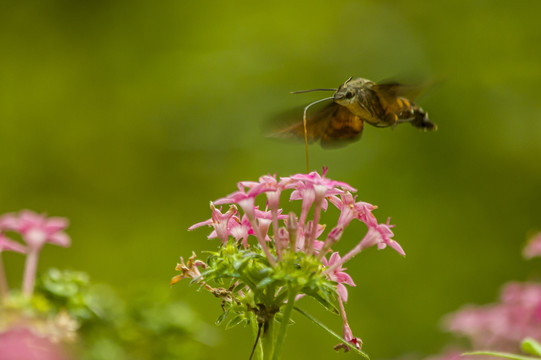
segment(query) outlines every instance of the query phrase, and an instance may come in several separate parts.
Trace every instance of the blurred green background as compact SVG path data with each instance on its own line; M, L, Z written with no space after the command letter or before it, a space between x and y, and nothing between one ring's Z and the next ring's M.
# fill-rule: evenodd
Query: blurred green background
M256 179L267 172L285 176L305 170L302 143L281 143L263 137L261 127L265 120L280 112L328 94L289 95L289 91L320 87L336 87L351 75L378 80L400 75L443 80L418 101L440 127L436 133L422 133L407 124L393 130L367 127L361 141L337 150L325 151L316 146L310 147L312 169L329 166L328 176L358 187L360 199L379 205L375 213L382 222L391 215L396 237L408 254L405 260L391 250L367 252L348 265L358 286L350 291L348 315L355 334L364 340L364 348L374 359L437 353L452 338L440 330L440 317L466 303L484 303L495 300L500 284L539 277L539 263L521 261L520 249L529 233L541 228L541 29L539 25L540 1L278 1L274 2L162 1L9 1L0 3L0 213L27 209L70 218L73 244L68 250L52 246L43 250L39 269L55 266L87 271L94 281L111 283L127 295L158 285L167 286L179 256L215 248L216 242L206 240L206 229L188 233L187 226L210 217L208 202L234 191L236 181ZM299 317L289 333L284 358L351 358L333 351L334 340ZM249 329L236 328L226 332L221 327L222 340L207 358L247 358L253 341ZM171 299L185 299L211 324L221 312L218 300L183 283L170 290ZM21 281L22 256L4 255L12 285ZM307 301L303 306L339 332L340 320ZM341 243L345 250L361 237L360 228L347 230Z

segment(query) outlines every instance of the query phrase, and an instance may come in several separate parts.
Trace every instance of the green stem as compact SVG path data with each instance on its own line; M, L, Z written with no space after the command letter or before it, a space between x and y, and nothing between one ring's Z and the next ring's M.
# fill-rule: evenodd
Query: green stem
M261 338L261 333L258 339L259 326L256 315L252 313L251 312L250 321L250 322L252 326L252 330L255 344L254 343L256 358L259 360L263 360L263 348Z
M498 357L515 360L538 360L539 358L537 357L525 356L508 353L497 352L485 351L477 351L475 352L470 352L462 353L461 356L480 355L496 357Z
M274 317L273 317L267 320L267 322L268 326L263 336L263 359L266 360L270 360L273 352L274 344Z
M7 281L6 275L5 274L4 267L2 259L2 253L0 249L0 296L3 298L7 297L9 293L9 287Z
M279 359L280 354L283 343L287 332L287 328L289 324L289 320L291 316L292 309L294 308L295 302L295 298L298 292L290 288L289 290L288 301L286 306L281 320L281 324L279 330L272 359L275 360Z
M368 355L351 344L347 342L340 336L313 317L307 313L297 307L294 307L295 310L326 331L341 342L342 343L349 347L349 348L363 357L368 360L370 360L369 356Z

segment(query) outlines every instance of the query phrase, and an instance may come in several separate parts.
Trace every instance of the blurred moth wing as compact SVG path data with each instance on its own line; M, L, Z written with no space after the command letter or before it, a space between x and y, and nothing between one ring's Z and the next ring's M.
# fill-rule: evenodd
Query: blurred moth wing
M322 148L330 148L343 146L350 142L358 140L362 133L364 126L364 122L360 117L353 114L348 109L333 102L318 111L307 115L306 120L306 124L307 140L309 144L319 140ZM303 140L305 133L304 121L298 121L276 130L272 131L271 136L276 138ZM297 120L300 116L301 112L297 112Z

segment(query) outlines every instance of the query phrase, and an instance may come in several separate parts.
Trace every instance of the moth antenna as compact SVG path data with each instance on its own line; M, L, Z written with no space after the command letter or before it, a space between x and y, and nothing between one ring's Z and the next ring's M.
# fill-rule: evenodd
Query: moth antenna
M329 88L319 88L315 89L311 89L307 90L295 91L291 92L291 94L296 94L312 92L321 91L337 91L337 89Z
M304 108L303 119L304 135L305 145L306 163L307 169L307 173L309 173L309 157L308 152L307 133L307 129L306 122L307 124L306 116L308 108L316 104L324 101L333 99L333 97L326 97L328 98L321 99L313 102L308 105Z

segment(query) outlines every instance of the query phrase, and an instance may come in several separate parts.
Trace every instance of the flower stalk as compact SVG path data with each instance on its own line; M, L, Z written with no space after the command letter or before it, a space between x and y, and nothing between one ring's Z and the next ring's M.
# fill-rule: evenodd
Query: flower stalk
M264 360L272 360L272 355L275 351L275 344L274 327L275 319L271 318L264 324L263 345L263 350Z
M34 287L36 275L39 256L39 249L31 249L26 257L24 273L22 287L23 294L28 297L32 295Z
M288 291L288 301L285 307L282 318L278 334L276 339L276 343L273 354L272 360L278 360L280 355L282 346L284 342L292 311L294 307L297 294L297 291L291 288Z
M0 251L0 297L5 298L9 293L9 288L2 258Z

